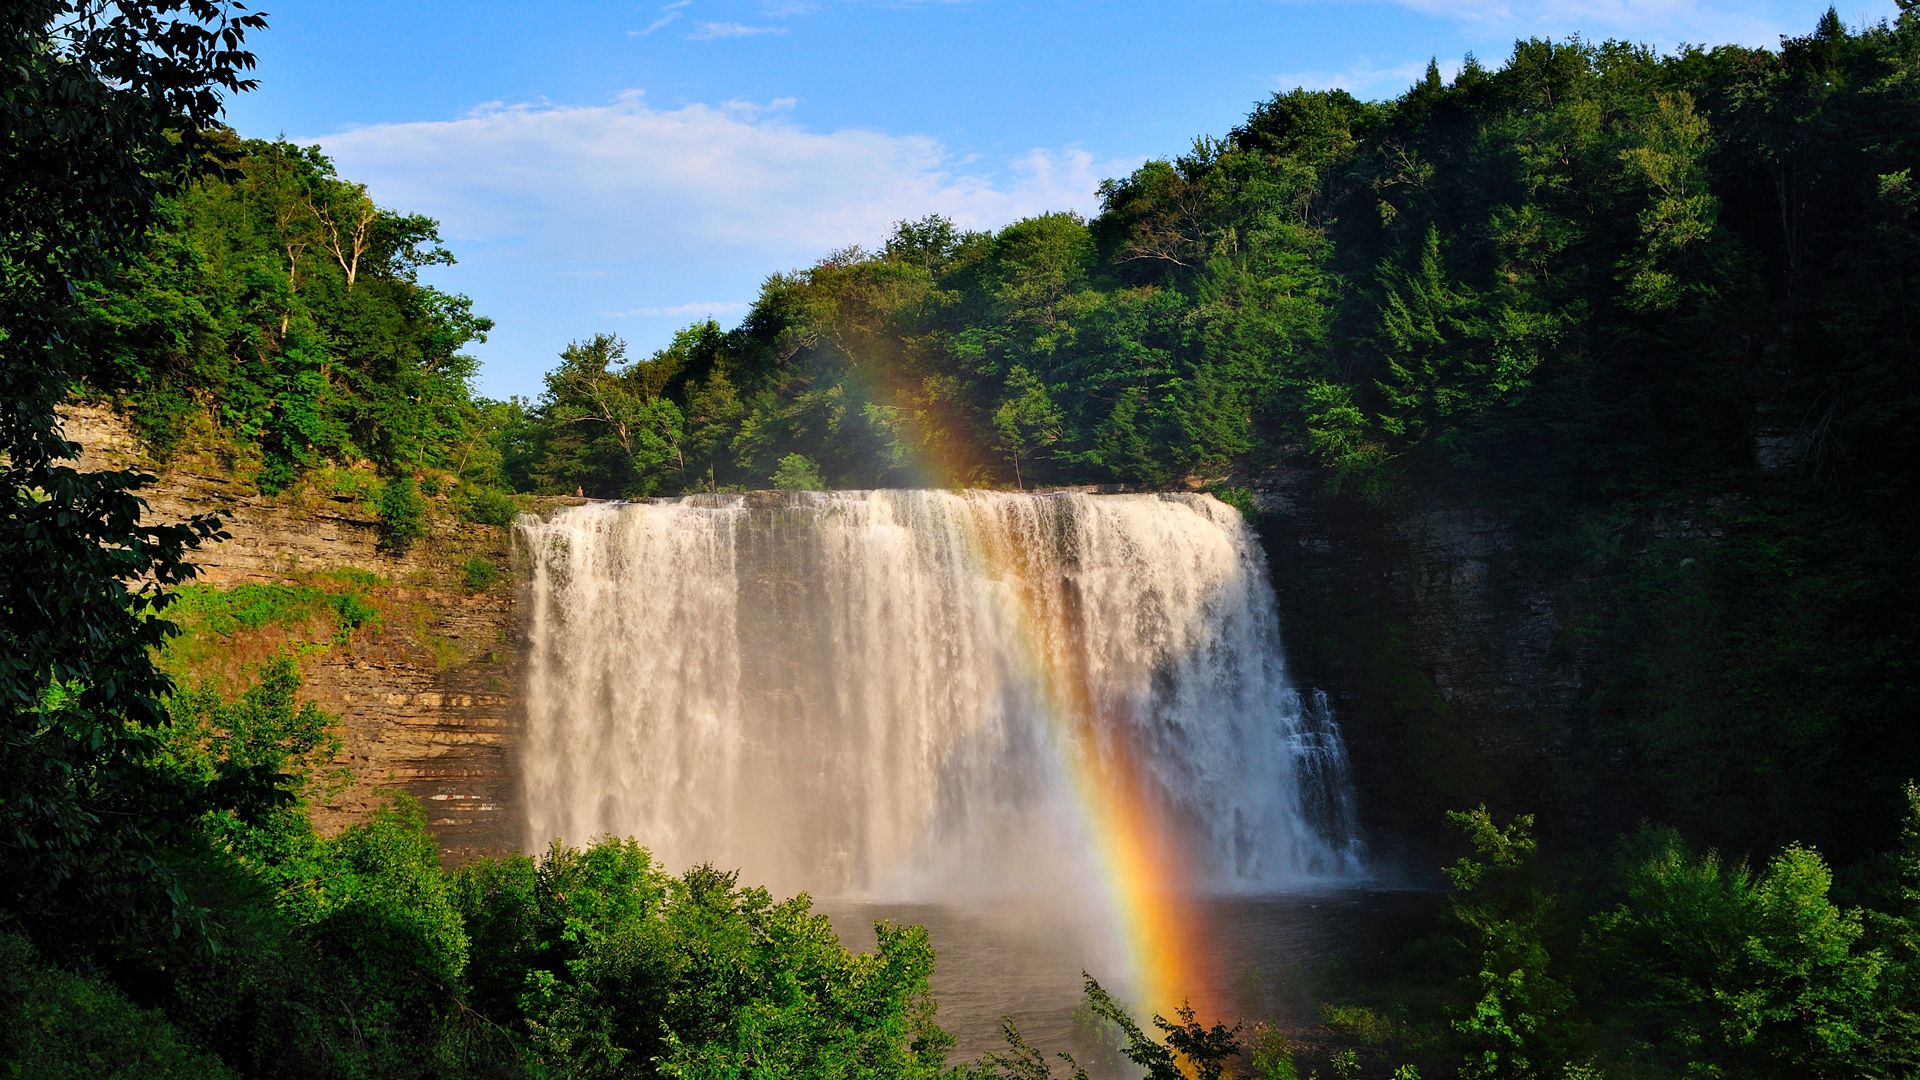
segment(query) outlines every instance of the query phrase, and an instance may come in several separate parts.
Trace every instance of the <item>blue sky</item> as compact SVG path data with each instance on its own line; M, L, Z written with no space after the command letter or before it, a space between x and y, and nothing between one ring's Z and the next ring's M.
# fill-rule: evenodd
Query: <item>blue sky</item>
M1521 36L1620 37L1669 49L1682 42L1776 44L1780 33L1807 33L1826 6L1824 0L1224 0L1146 3L1021 3L1008 0L676 0L631 4L331 0L267 7L272 27L255 39L261 89L231 102L228 119L242 134L319 143L383 205L436 217L460 265L432 271L433 284L468 296L499 325L479 355L481 392L533 396L565 343L603 330L623 335L642 356L707 314L731 326L771 272L805 266L834 248L882 241L893 221L938 211L971 228L992 228L1046 209L1095 210L1095 186L1147 158L1177 155L1199 134L1222 134L1274 90L1340 85L1363 97L1396 96L1435 56L1449 73L1468 52L1496 65ZM1892 16L1894 0L1841 4L1850 25Z

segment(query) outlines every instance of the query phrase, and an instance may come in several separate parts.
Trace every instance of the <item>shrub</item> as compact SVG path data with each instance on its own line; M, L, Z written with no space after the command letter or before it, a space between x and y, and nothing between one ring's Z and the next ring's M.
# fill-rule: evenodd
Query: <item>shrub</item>
M45 965L25 938L10 934L0 935L0 1058L6 1059L5 1075L28 1078L80 1077L200 1080L234 1076L217 1058L190 1045L159 1013L136 1006L118 988Z
M484 558L476 556L468 559L463 566L464 583L469 592L479 593L489 590L504 576L502 570L492 562Z
M1654 1073L1696 1071L1703 1075L1846 1075L1870 1056L1874 992L1884 958L1861 946L1861 912L1839 908L1830 900L1831 876L1821 857L1805 848L1789 847L1758 872L1711 854L1696 857L1671 830L1649 830L1634 841L1623 870L1623 902L1592 920L1596 954L1610 980L1605 992L1636 1036L1626 1051L1636 1064Z
M276 454L269 454L264 457L262 466L256 477L256 485L263 494L276 495L286 489L298 475L296 464L284 457Z
M1253 492L1242 485L1213 488L1210 493L1215 498L1238 511L1250 526L1257 524L1262 513L1256 504Z
M463 517L474 523L497 526L511 525L519 511L518 503L510 493L496 488L467 486L462 488L461 512Z
M427 508L414 479L408 475L390 479L381 491L376 507L381 545L392 553L404 554L418 540L426 534Z
M733 874L702 866L671 878L634 841L606 838L583 850L556 844L538 861L519 856L471 863L457 873L450 893L470 934L472 1004L499 1025L529 1032L533 1052L552 1073L574 1076L940 1076L951 1038L935 1024L928 982L933 956L923 929L878 924L873 954L848 951L804 896L778 903L764 890L739 886Z
M125 412L141 440L155 459L166 462L179 447L191 426L196 406L191 397L173 385L162 383L139 395L133 408Z
M805 456L797 453L791 453L781 459L771 479L775 487L781 490L824 490L826 486L817 464Z
M350 591L332 596L331 603L340 621L340 628L337 636L343 640L362 626L379 623L380 611L359 591Z

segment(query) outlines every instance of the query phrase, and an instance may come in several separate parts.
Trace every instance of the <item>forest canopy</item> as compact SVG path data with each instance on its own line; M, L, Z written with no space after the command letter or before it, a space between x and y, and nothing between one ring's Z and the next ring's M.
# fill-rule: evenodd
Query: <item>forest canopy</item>
M1751 461L1755 436L1778 435L1796 468L1900 499L1913 424L1915 177L1913 15L1851 33L1834 17L1776 49L1691 47L1669 55L1621 42L1523 40L1496 69L1470 58L1450 81L1435 66L1400 98L1368 103L1339 90L1276 93L1233 130L1103 184L1098 215L1044 214L983 234L935 217L900 223L877 249L845 248L802 270L773 274L737 328L696 323L649 357L595 331L566 348L538 400L491 404L471 396L474 361L461 351L490 327L465 299L420 283L420 269L452 261L431 220L377 206L315 148L226 138L223 172L166 201L149 250L89 301L102 342L89 381L130 395L140 427L162 448L202 418L259 453L258 478L270 490L316 462L364 458L387 470L490 471L474 484L611 497L769 485L783 458L801 454L831 486L1204 481L1244 474L1304 450L1341 486L1374 493L1412 475L1450 475L1507 492L1570 489L1601 497L1684 481Z

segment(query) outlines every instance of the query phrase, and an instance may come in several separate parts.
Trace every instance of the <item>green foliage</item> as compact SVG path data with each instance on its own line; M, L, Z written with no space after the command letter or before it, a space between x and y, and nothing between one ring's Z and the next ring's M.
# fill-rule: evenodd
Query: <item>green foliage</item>
M1818 846L1841 866L1855 864L1891 843L1891 822L1881 810L1917 770L1904 717L1920 695L1906 658L1920 634L1908 604L1920 601L1913 576L1904 572L1910 523L1853 500L1803 500L1790 493L1764 490L1742 503L1694 517L1697 528L1673 529L1673 510L1656 511L1652 526L1608 525L1625 549L1608 556L1582 604L1595 616L1580 645L1610 659L1594 676L1593 708L1629 756L1600 774L1639 785L1643 793L1631 813L1683 825L1691 838L1733 852L1765 852L1796 838Z
M680 407L662 392L686 360L671 350L647 362L628 363L625 343L615 336L603 334L570 344L562 354L560 366L546 376L546 392L521 425L510 432L514 444L507 453L507 469L523 486L571 494L578 490L602 499L651 495L667 475L685 472L685 421ZM687 331L675 345L689 349Z
M330 614L337 619L342 632L349 633L376 620L379 615L360 589L352 586L338 592L315 585L275 583L243 583L227 587L187 585L174 590L175 601L168 613L186 636L215 635L222 637L306 618L319 614Z
M268 662L258 683L229 701L204 684L173 699L177 718L169 734L168 763L174 772L218 791L222 776L238 773L271 777L283 797L248 803L220 801L205 808L198 824L202 841L179 852L188 898L207 912L206 938L152 955L136 980L199 1042L246 1075L432 1076L479 1071L512 1072L520 1057L512 1041L462 1010L457 998L466 972L466 935L421 806L404 798L330 839L315 834L305 802L330 793L341 776L329 764L339 749L336 720L297 698L299 679L290 657Z
M1008 454L1013 463L1016 485L1024 486L1020 472L1020 460L1059 442L1065 420L1064 414L1054 403L1045 386L1026 367L1016 366L1006 376L1006 397L993 412L993 425L998 437L997 448Z
M383 487L376 504L379 537L383 547L397 553L404 553L427 534L427 503L420 493L417 483L412 476L398 476L389 479Z
M1646 827L1623 843L1612 867L1547 875L1536 866L1537 845L1526 815L1503 827L1483 810L1453 815L1475 850L1449 868L1456 921L1464 932L1459 962L1466 989L1447 1017L1465 1076L1698 1076L1703 1077L1898 1076L1910 1074L1917 1050L1910 1023L1915 908L1905 890L1920 827L1920 791L1913 793L1906 820L1908 839L1887 861L1891 872L1876 909L1845 909L1832 898L1832 876L1819 854L1790 845L1758 872L1714 854L1695 855L1672 829Z
M1594 919L1595 946L1600 951L1615 1022L1628 1034L1622 1055L1651 1069L1707 1076L1818 1075L1853 1070L1870 1054L1869 1032L1861 1024L1871 1010L1883 962L1879 954L1861 949L1861 914L1836 907L1829 899L1831 876L1819 856L1802 848L1788 848L1757 875L1712 855L1695 857L1667 830L1641 835L1626 857L1619 904Z
M1865 943L1880 954L1883 963L1876 1006L1860 1032L1877 1050L1887 1075L1913 1074L1920 1069L1920 787L1909 780L1904 791L1905 808L1897 847L1889 854L1876 908L1865 912Z
M777 489L794 491L807 490L823 490L826 486L818 467L811 459L799 454L790 454L783 457L771 478L772 485Z
M934 1076L950 1042L932 1022L925 932L882 925L875 955L849 954L803 899L782 903L706 868L669 881L630 843L550 855L521 910L503 901L519 862L489 883L449 881L420 806L404 799L331 838L317 836L303 806L334 749L331 719L300 699L293 658L274 657L236 699L205 683L177 693L154 659L174 628L161 617L192 570L183 558L196 541L221 535L211 518L179 526L142 525L138 475L75 472L52 408L83 374L168 403L152 432L163 438L194 405L263 451L265 487L283 485L308 466L362 451L391 470L436 468L467 403L459 347L483 328L461 301L415 285L414 269L441 260L429 222L382 212L311 150L251 144L233 162L241 174L173 193L179 215L155 202L206 147L221 91L245 88L243 34L264 24L243 9L190 0L184 4L32 5L4 16L0 196L0 497L0 811L0 1010L9 1072L31 1076L347 1076L543 1075L536 1054L564 1073ZM357 581L339 593L310 586L189 593L186 609L214 636L322 615L350 630L373 616ZM409 470L379 500L390 544L418 537L423 509ZM461 889L502 900L492 918L461 918ZM513 1028L490 1022L461 1001L469 983ZM112 343L89 370L77 345L87 333ZM537 909L536 932L515 931L509 912Z
M197 425L259 453L261 490L276 493L312 467L368 459L390 471L452 465L471 458L474 443L484 440L482 405L470 396L474 360L459 351L485 335L490 321L473 315L467 300L418 283L419 268L452 262L430 220L377 207L362 186L340 178L319 148L235 138L223 131L214 137L226 171L187 186L162 201L148 246L113 279L86 289L84 313L98 344L87 378L96 386L126 394L142 434L164 450Z
M1340 91L1276 94L1227 135L1103 185L1100 216L1042 215L985 236L934 218L901 224L881 252L839 251L805 272L772 276L742 326L726 334L704 323L646 362L639 397L659 393L700 428L647 479L621 473L564 435L573 415L534 416L526 432L565 460L528 479L543 490L675 490L758 482L787 453L807 455L836 487L925 481L929 462L944 482L1164 481L1255 467L1297 441L1323 464L1335 488L1381 498L1412 477L1465 481L1486 492L1581 501L1714 476L1749 457L1756 393L1788 402L1807 422L1819 468L1872 459L1873 482L1897 479L1914 400L1912 250L1920 213L1910 181L1913 21L1850 32L1838 23L1773 51L1687 49L1665 58L1626 43L1522 41L1497 71L1469 63L1450 85L1438 69L1395 101L1365 104Z
M1212 489L1210 493L1217 499L1234 509L1250 526L1259 523L1262 512L1256 504L1254 492L1249 488L1238 486L1226 486Z
M1259 1080L1301 1080L1295 1060L1295 1048L1279 1029L1271 1025L1261 1024L1254 1027L1248 1049L1252 1075Z
M7 1075L25 1080L214 1080L235 1075L216 1058L195 1046L155 1011L138 1007L112 986L46 965L26 940L12 933L0 933L0 1054L7 1062Z
M1768 51L1687 49L1666 57L1620 42L1522 40L1497 71L1470 64L1448 85L1438 71L1393 101L1365 104L1340 91L1275 94L1227 136L1103 184L1100 216L1040 215L991 234L966 234L937 217L901 224L880 252L838 251L802 273L773 275L739 329L701 324L623 377L632 389L590 407L571 375L522 430L545 465L521 475L533 488L611 494L757 483L787 453L807 455L836 487L921 482L934 462L941 482L1166 481L1256 468L1301 443L1339 489L1381 498L1413 477L1467 480L1488 493L1586 499L1706 477L1748 458L1756 393L1789 400L1819 434L1822 466L1872 459L1877 480L1898 474L1913 400L1913 247L1920 211L1911 182L1914 26L1909 20L1852 33L1837 25ZM687 420L675 453L610 454L570 428L599 431L658 398Z
M463 519L479 524L503 527L511 525L520 513L520 507L511 493L491 486L474 486L464 485L460 488L456 504Z
M52 0L8 7L0 18L0 276L0 526L0 881L0 919L21 932L53 963L90 954L136 953L152 940L189 933L196 921L164 852L200 793L175 789L150 768L170 686L151 658L172 627L163 619L168 589L193 575L185 554L201 540L221 535L211 516L174 526L145 523L137 490L148 478L129 472L78 472L69 463L78 449L61 436L54 409L85 370L87 332L73 299L136 253L164 192L205 163L203 132L217 119L222 93L248 88L245 36L265 23L236 5L130 2L109 8Z
M1322 1022L1330 1029L1348 1034L1368 1045L1384 1044L1394 1037L1394 1024L1390 1018L1373 1009L1357 1005L1327 1004L1322 1007Z
M804 897L776 904L764 890L737 887L733 876L704 867L670 878L633 842L608 839L583 850L554 845L542 859L482 860L457 872L452 893L471 933L473 1005L507 1028L526 1031L533 1054L548 1069L579 1076L828 1075L832 1076L939 1076L950 1039L935 1026L926 983L933 957L923 930L879 924L877 952L865 956L848 953Z
M195 584L175 588L167 613L180 632L169 640L159 655L162 667L172 675L201 672L232 653L237 635L281 629L286 637L299 644L342 643L363 627L379 625L381 614L364 591L370 584L358 582L328 587L318 584L246 583L225 587Z
M1098 981L1083 973L1088 1018L1105 1033L1118 1035L1118 1056L1146 1070L1144 1080L1217 1080L1234 1075L1229 1069L1242 1053L1238 1026L1202 1025L1190 1005L1182 1004L1172 1020L1157 1014L1152 1020L1161 1037L1157 1040L1140 1027L1130 1012L1110 995ZM1007 1050L992 1053L953 1075L964 1080L1052 1080L1054 1073L1047 1054L1029 1044L1010 1019L1002 1021ZM1258 1075L1276 1080L1296 1080L1290 1046L1276 1033L1263 1027L1256 1032L1256 1043L1251 1049ZM1052 1054L1065 1068L1066 1080L1087 1080L1089 1072L1068 1053ZM1094 1063L1102 1075L1120 1067L1118 1060Z
M500 567L487 558L475 556L468 559L462 566L462 575L463 583L467 591L477 593L490 590L503 578L504 574Z
M989 1053L970 1067L959 1071L958 1076L968 1080L1054 1080L1053 1064L1046 1053L1028 1043L1011 1019L1003 1019L1002 1028L1006 1049ZM1052 1056L1066 1067L1066 1080L1089 1080L1089 1073L1069 1054L1057 1053Z
M1459 1074L1469 1078L1519 1078L1554 1074L1568 1058L1566 1019L1574 1003L1570 989L1555 971L1546 945L1554 903L1532 868L1536 849L1531 815L1522 815L1502 827L1484 808L1449 814L1449 819L1465 833L1474 851L1445 870L1455 890L1452 914L1461 928L1471 976L1467 993L1470 1004L1451 1024L1463 1055Z
M782 903L707 867L669 878L630 840L441 871L420 807L403 802L330 839L315 834L301 803L330 782L331 720L301 700L291 658L270 659L251 688L173 687L155 660L177 615L204 640L316 618L344 634L377 618L366 584L181 591L188 553L217 523L142 524L138 476L75 472L52 409L80 381L129 400L142 434L160 450L212 431L274 491L317 469L373 461L325 477L355 499L376 474L383 541L397 550L425 535L424 475L472 521L511 521L513 489L619 497L765 483L791 488L935 482L1171 481L1248 474L1303 446L1335 488L1385 500L1408 482L1470 488L1545 525L1546 539L1610 569L1584 601L1583 642L1618 662L1588 707L1598 788L1738 850L1771 851L1798 835L1857 858L1886 835L1865 816L1916 772L1913 577L1920 191L1914 183L1920 23L1906 0L1896 23L1849 31L1834 12L1777 50L1688 48L1666 58L1627 44L1523 40L1498 70L1473 63L1376 104L1336 91L1275 94L1229 134L1105 184L1096 219L1051 213L976 235L935 217L901 224L878 254L849 250L770 280L738 329L700 323L645 360L607 334L570 344L537 403L474 400L466 346L489 329L465 300L419 284L418 269L448 261L432 221L379 207L315 148L235 139L215 126L220 92L243 89L256 16L207 3L94 7L50 1L8 13L0 43L0 271L0 914L0 1033L59 1032L8 1059L41 1072L218 1072L189 1042L246 1075L933 1075L948 1042L932 1020L925 934L883 926L874 955L850 954L802 898ZM1452 868L1462 994L1445 1028L1463 1075L1911 1075L1920 1065L1920 796L1907 787L1907 829L1868 911L1840 906L1823 859L1790 845L1755 872L1652 831L1630 845L1591 918L1541 874L1530 820L1457 815L1475 851ZM1222 1075L1239 1035L1185 1011L1148 1034L1091 982L1088 1000L1151 1076ZM1698 526L1661 521L1595 547L1568 535L1588 522L1655 519L1707 489L1733 496ZM1411 663L1392 665L1400 713L1446 719L1448 704ZM1010 1052L981 1075L1048 1076L1049 1062L1010 1031ZM1268 1076L1297 1076L1290 1051L1256 1034L1252 1064ZM1791 450L1766 470L1752 464L1756 434Z
M1221 1080L1229 1065L1240 1054L1239 1027L1228 1028L1221 1024L1201 1025L1192 1006L1182 1003L1171 1020L1156 1013L1152 1021L1163 1037L1158 1041L1148 1035L1092 976L1085 976L1085 994L1093 1014L1119 1031L1123 1040L1121 1052L1126 1059L1145 1069L1147 1080L1179 1080L1190 1077L1200 1080Z
M227 700L209 680L176 692L169 702L171 724L166 733L166 756L174 768L190 774L197 785L216 784L224 771L237 767L301 786L318 780L320 771L342 750L336 719L296 697L301 681L293 655L282 653L268 660L253 683L236 700Z

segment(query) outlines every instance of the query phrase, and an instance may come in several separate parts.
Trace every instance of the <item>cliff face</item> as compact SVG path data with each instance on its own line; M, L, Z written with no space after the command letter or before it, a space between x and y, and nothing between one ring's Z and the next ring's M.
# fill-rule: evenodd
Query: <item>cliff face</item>
M154 521L182 520L196 513L218 512L231 539L198 550L199 583L222 588L248 584L280 584L344 574L358 583L381 618L370 631L273 642L300 652L305 696L341 718L343 753L336 763L350 768L353 781L313 809L319 827L329 832L364 817L394 790L420 799L449 862L518 846L520 830L510 760L521 652L516 639L513 575L503 572L477 589L460 570L474 561L503 569L511 565L510 530L435 518L429 535L401 557L380 549L376 520L352 497L311 492L265 497L210 457L187 457L158 466L146 460L124 422L104 407L78 406L63 411L67 436L85 447L82 468L138 466L155 474L158 482L142 491Z
M1277 471L1261 479L1254 491L1283 621L1283 635L1297 680L1329 690L1352 754L1363 818L1387 851L1411 858L1410 868L1424 873L1446 812L1486 802L1509 813L1568 804L1564 762L1570 744L1578 740L1586 657L1573 628L1578 616L1581 583L1526 557L1511 525L1490 513L1414 494L1382 506L1324 493L1323 474L1304 469Z

